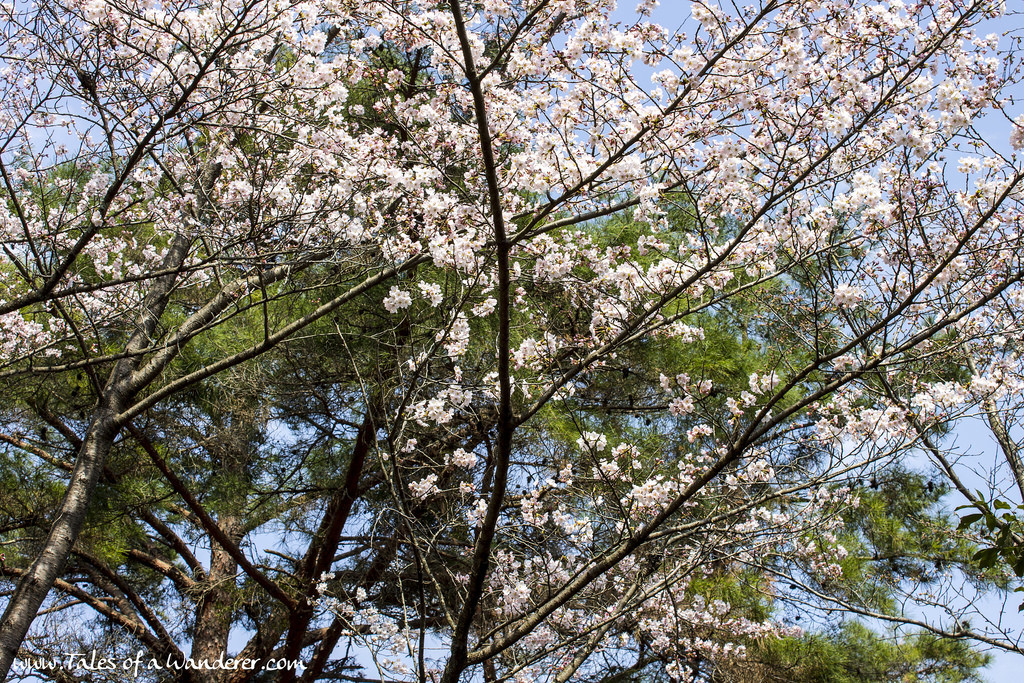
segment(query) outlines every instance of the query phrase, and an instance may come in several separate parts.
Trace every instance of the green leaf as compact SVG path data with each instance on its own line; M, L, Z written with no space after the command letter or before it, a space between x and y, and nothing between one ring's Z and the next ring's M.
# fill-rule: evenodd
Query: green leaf
M961 530L968 527L979 520L985 516L983 513L973 513L965 516L961 518L958 530Z
M972 559L977 562L983 568L988 568L994 566L998 559L999 555L999 548L985 548L975 553Z

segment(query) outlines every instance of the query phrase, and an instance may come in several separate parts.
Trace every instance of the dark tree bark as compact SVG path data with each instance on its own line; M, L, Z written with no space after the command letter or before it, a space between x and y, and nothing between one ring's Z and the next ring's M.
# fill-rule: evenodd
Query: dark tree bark
M192 645L191 658L196 661L207 660L212 662L226 655L234 607L234 587L238 564L228 551L215 542L211 541L211 559L203 594L198 603ZM244 529L241 521L236 515L222 514L218 520L219 526L236 546L240 543L244 535ZM217 683L227 679L227 673L213 669L198 671L203 683Z

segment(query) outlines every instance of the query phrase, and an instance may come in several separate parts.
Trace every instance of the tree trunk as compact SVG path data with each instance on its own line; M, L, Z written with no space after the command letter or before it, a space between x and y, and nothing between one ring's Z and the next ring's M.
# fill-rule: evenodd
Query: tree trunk
M172 272L156 278L143 303L136 329L126 344L127 357L118 361L100 395L99 402L78 453L65 496L58 510L46 540L30 568L20 580L0 621L0 677L6 678L30 626L49 591L62 571L84 523L88 507L100 477L107 456L122 425L117 420L120 414L144 386L131 377L141 361L133 356L145 350L166 306L178 276L178 271L187 255L191 239L180 233L175 238L161 265Z
M109 404L98 409L84 439L64 498L42 549L29 569L19 582L0 621L0 675L6 678L30 626L50 589L63 570L73 545L84 523L87 510L108 453L118 430L115 420L118 411Z
M238 566L231 554L211 539L211 556L208 575L208 582L197 606L191 655L192 659L198 661L205 659L214 662L221 656L226 657L234 603L234 587ZM242 522L236 515L222 514L217 522L234 544L240 543L244 534ZM228 679L228 673L212 669L198 671L199 677L204 683L219 683Z

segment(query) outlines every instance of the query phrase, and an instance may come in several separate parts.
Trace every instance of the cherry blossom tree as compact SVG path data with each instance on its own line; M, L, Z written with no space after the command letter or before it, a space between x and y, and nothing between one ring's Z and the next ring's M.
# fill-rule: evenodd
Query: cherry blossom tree
M1020 68L1012 39L982 30L1005 10L997 0L765 0L743 7L697 1L677 31L652 23L650 0L623 19L609 0L445 2L72 0L4 6L0 173L6 192L0 309L7 469L44 494L41 515L5 513L3 575L16 582L0 624L0 667L8 672L41 608L48 617L90 609L161 661L182 661L181 637L146 597L170 586L189 604L193 658L224 656L234 612L245 612L250 636L239 655L260 663L303 660L307 670L281 672L281 681L346 675L330 667L341 642L373 656L380 678L566 680L651 668L679 681L743 659L748 643L797 633L783 617L780 583L798 586L805 605L891 618L840 588L848 562L843 525L860 502L856 486L923 448L958 489L966 490L936 439L951 410L981 410L996 430L1015 403L1022 247L1020 210L1024 121L1009 107ZM1016 649L1011 636L902 618L929 631ZM112 509L127 526L125 546L104 556L95 540ZM250 680L260 672L180 669L181 680ZM39 495L4 506L39 511ZM190 542L201 536L211 548L207 562ZM123 578L144 565L149 584ZM744 599L728 601L728 586L745 586ZM971 378L950 375L969 359Z

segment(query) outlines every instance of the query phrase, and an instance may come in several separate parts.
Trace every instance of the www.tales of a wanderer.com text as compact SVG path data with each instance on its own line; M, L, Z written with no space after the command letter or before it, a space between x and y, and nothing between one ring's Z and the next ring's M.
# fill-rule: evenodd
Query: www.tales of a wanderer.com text
M23 674L61 671L72 672L119 672L135 677L144 671L220 670L239 671L250 671L258 669L264 671L297 670L300 674L305 667L300 660L275 659L263 660L243 658L226 658L222 656L215 659L203 659L179 658L169 655L164 659L148 656L141 650L132 657L116 658L103 655L95 651L68 653L53 657L23 657L16 660L15 666Z

